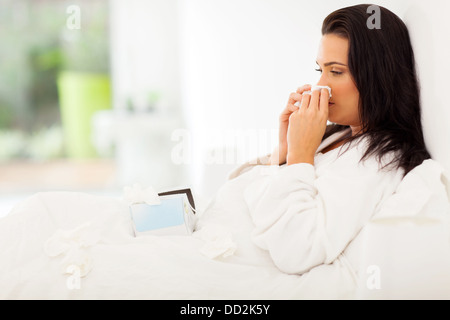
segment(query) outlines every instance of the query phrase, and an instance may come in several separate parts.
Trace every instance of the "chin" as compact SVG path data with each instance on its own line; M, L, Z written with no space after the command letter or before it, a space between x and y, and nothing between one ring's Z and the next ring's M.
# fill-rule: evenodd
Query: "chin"
M343 120L342 117L339 116L339 113L336 113L335 110L329 110L328 118L328 122L329 121L335 124L344 125L343 122L348 122L346 121L341 121Z

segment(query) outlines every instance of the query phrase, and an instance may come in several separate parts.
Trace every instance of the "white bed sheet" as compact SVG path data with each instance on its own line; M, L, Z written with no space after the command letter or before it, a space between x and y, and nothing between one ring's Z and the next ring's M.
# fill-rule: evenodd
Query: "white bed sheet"
M127 207L120 199L79 193L55 192L36 194L15 208L11 214L0 220L0 299L215 299L219 300L230 299L240 300L255 299L353 299L356 286L356 278L339 259L332 264L320 266L303 275L289 275L281 272L273 264L267 252L255 247L250 240L252 224L244 202L234 201L225 205L229 195L241 193L247 182L245 177L226 184L217 194L209 205L201 211L198 227L201 231L216 225L230 233L236 245L235 253L229 257L209 258L201 253L206 241L196 236L157 236L133 237L129 212ZM66 273L65 254L51 258L44 249L48 240L58 232L73 230L82 227L88 236L98 235L98 239L80 250L91 262L91 269L84 277L78 278L76 274ZM75 239L79 244L84 239Z

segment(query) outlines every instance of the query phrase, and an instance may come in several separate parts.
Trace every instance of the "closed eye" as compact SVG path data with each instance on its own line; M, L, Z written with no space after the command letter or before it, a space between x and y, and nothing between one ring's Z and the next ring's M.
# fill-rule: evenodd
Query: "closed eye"
M336 75L341 75L344 73L342 72L336 71L332 71L330 72ZM315 69L315 71L322 73L324 71L320 69Z

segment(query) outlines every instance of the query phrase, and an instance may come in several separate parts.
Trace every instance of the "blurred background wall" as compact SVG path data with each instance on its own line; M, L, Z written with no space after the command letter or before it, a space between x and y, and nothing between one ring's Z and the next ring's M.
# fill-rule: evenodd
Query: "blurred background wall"
M138 182L161 190L189 185L199 194L210 198L222 184L230 171L241 163L272 151L277 141L278 117L292 91L303 84L317 82L318 76L314 70L322 20L334 10L361 2L324 0L319 3L296 0L92 0L79 1L41 0L0 0L0 114L0 208L5 212L23 197L38 191L63 190L119 195L123 187ZM450 42L445 22L450 3L443 0L434 0L432 7L417 0L377 1L403 18L410 29L421 78L425 137L432 155L450 171L449 126L450 112L443 94L448 85L446 57L450 56Z

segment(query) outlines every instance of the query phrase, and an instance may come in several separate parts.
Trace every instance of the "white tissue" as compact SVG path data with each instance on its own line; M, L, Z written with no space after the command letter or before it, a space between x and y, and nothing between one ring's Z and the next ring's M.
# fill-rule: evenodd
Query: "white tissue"
M315 91L319 91L323 89L327 89L329 92L329 98L330 100L332 96L331 89L329 86L321 86L316 85L312 86L310 91L303 92L303 94L312 95L312 92ZM296 102L298 103L295 103L295 106L300 107L300 102Z
M303 92L305 93L302 94L307 94L311 95L313 91L319 91L323 89L327 89L329 92L329 98L331 99L332 96L331 89L329 86L321 86L315 85L313 86L312 87L310 91Z
M201 230L195 232L193 236L202 240L205 241L205 245L200 249L200 252L207 257L211 259L215 259L220 257L225 258L233 255L237 247L236 243L232 240L232 234L220 226L212 224L209 224L204 226Z
M74 247L70 249L63 259L61 263L61 270L63 274L71 274L75 272L81 277L85 277L92 269L92 259L88 252L79 248Z
M80 277L84 277L89 273L92 268L92 260L87 249L100 241L100 231L92 227L91 222L88 222L72 230L57 230L53 236L48 239L44 245L44 252L50 257L55 257L62 256L61 270L63 274L68 273L69 268L76 267Z
M124 189L123 199L130 205L134 204L145 203L149 205L157 205L161 203L158 193L151 187L144 189L138 184L134 184L133 187L126 186Z
M236 245L233 241L231 237L226 237L222 238L217 238L216 240L208 242L201 248L200 252L207 257L211 259L215 259L219 257L225 258L233 255L236 249Z

